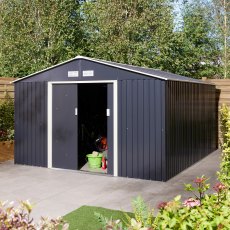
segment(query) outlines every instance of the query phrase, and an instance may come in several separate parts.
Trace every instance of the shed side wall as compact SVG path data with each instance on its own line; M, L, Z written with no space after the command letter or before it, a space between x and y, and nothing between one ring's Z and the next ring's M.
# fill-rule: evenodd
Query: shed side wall
M15 148L15 164L23 164L30 165L47 167L47 86L46 82L19 82L15 84L15 139L16 143Z
M118 98L119 106L118 110L119 124L118 130L119 146L118 152L119 166L119 176L125 177L146 179L164 181L165 179L165 135L164 131L165 121L164 107L165 99L165 82L160 80L150 79L152 80L128 80L118 81Z
M167 180L206 156L213 151L217 149L217 114L215 86L209 85L180 82L174 82L170 81L166 83L166 160L166 168Z

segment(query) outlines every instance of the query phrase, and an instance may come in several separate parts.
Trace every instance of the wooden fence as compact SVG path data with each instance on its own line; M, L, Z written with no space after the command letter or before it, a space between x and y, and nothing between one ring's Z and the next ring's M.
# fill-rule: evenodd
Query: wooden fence
M217 96L219 99L218 103L219 107L223 104L230 106L230 79L202 79L206 82L216 85L217 92Z
M218 110L220 109L221 105L225 104L226 105L230 106L230 79L201 79L207 82L215 85L217 90L216 95L218 106ZM218 112L218 137L219 145L220 147L222 142L221 133L221 127L220 116Z
M14 99L14 86L11 82L17 79L13 78L6 78L0 77L0 100L4 100L7 94L8 96L9 94L10 98Z

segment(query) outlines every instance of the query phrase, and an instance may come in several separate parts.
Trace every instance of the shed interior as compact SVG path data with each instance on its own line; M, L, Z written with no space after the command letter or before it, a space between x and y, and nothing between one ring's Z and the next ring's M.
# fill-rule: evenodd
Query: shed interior
M106 157L106 149L101 147L100 142L102 137L107 137L107 118L106 114L107 104L107 84L97 83L98 84L90 83L87 84L78 84L78 169L85 171L91 171L101 173L106 173L107 171L100 168L94 169L89 168L87 161L87 154L92 154L93 150L94 151L101 153Z

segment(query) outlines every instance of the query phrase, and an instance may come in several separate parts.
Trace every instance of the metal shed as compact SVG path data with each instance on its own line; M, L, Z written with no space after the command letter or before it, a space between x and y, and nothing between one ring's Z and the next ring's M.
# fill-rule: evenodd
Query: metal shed
M108 142L108 174L116 176L153 180L166 181L183 170L217 149L217 115L216 92L215 86L200 81L158 70L133 66L79 56L65 62L15 81L15 163L53 168L61 168L78 170L90 147L84 147L89 133L93 135L106 135Z

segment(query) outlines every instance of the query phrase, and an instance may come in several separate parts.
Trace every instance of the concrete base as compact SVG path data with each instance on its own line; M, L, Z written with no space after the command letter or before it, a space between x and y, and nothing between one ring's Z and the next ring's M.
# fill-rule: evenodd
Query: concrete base
M83 171L95 173L107 174L107 169L104 170L100 168L97 168L93 169L89 167L88 162L79 170Z
M80 171L62 170L58 170L20 165L16 165L11 161L0 164L0 200L4 200L15 201L28 199L35 204L32 215L37 221L40 216L46 216L55 217L64 215L78 208L83 205L99 206L114 209L121 209L125 211L132 211L131 204L131 200L140 194L153 209L162 201L168 201L180 193L183 199L192 195L184 190L183 183L191 183L198 176L204 175L209 178L212 185L216 180L216 171L219 170L220 151L216 151L186 170L182 172L167 182L162 182L123 178L115 177L104 175L84 173Z

